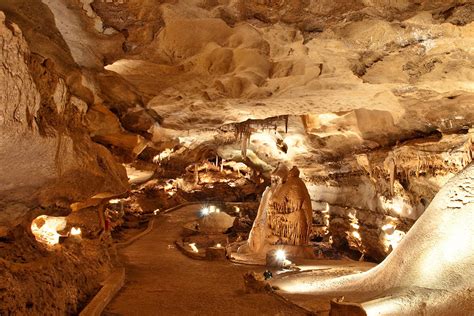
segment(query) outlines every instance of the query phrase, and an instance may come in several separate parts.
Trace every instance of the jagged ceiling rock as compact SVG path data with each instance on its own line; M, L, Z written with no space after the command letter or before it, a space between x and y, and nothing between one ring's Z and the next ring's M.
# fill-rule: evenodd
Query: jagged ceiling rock
M122 50L123 35L112 29L104 29L101 20L88 5L88 1L77 1L71 0L61 1L45 0L44 2L49 8L54 15L55 21L55 25L61 34L69 49L74 60L79 66L89 68L102 69L105 60L112 59L116 56L121 54Z
M40 1L22 0L5 0L0 2L0 8L6 15L9 19L19 26L26 40L29 44L30 51L41 55L41 56L55 60L57 68L60 73L65 73L72 70L75 64L68 46L55 24L54 15L45 3Z
M473 23L444 23L450 13L440 14L446 10L459 10L469 5L462 2L445 2L377 1L355 1L342 3L306 1L272 3L250 1L225 3L219 2L179 1L172 4L162 4L161 10L149 11L148 16L155 13L160 22L160 28L154 30L155 38L137 47L137 52L127 52L127 57L105 67L120 74L144 94L157 96L148 103L164 118L164 125L177 129L211 127L228 122L287 114L303 114L337 112L360 108L388 111L398 121L405 118L405 112L428 95L432 98L462 96L472 100L472 65ZM114 17L131 15L136 24L137 8L118 3L100 3L101 14L106 21L108 17L105 7L114 8ZM299 23L306 20L323 19L325 28L311 34L299 28ZM234 13L234 23L228 25L222 15L224 8ZM245 20L256 16L267 23Z
M458 95L472 97L472 65L473 27L468 13L471 6L468 1L260 1L147 1L141 0L119 1L45 1L45 5L35 5L23 0L25 5L16 7L8 0L2 5L30 31L33 27L26 20L35 10L44 12L54 26L51 31L42 30L39 35L50 34L58 39L52 43L62 43L69 55L66 59L97 71L104 66L122 76L136 87L126 96L126 84L107 84L120 81L101 71L102 95L112 88L114 92L106 106L113 107L124 102L126 107L154 98L148 105L164 117L164 126L180 129L215 127L227 122L289 114L316 114L361 108L389 111L398 121L412 104L425 98L420 91L429 91L432 97ZM414 102L405 103L406 93L411 93ZM41 50L47 51L47 45L40 38L41 46Z
M141 136L128 132L122 128L119 119L108 109L104 105L97 104L90 108L85 117L85 122L91 137L96 142L116 147L124 151L124 154L134 158L140 154L147 144L146 140Z

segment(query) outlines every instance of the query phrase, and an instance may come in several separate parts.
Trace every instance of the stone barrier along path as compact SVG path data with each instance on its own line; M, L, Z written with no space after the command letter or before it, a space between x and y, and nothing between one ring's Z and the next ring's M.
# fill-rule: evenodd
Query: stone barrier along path
M89 304L80 312L79 316L99 316L107 305L111 301L114 296L122 287L124 283L125 275L125 268L119 267L114 270L107 279L99 292L95 296Z
M126 272L126 284L104 311L103 315L257 315L304 315L301 310L287 304L275 297L264 293L250 294L245 293L244 289L243 274L251 270L263 273L264 267L252 267L233 264L229 262L207 261L199 261L191 259L185 256L175 248L174 241L180 239L181 228L183 224L194 219L202 206L198 205L188 205L171 213L161 215L157 217L151 231L130 245L120 250L120 254L124 257Z

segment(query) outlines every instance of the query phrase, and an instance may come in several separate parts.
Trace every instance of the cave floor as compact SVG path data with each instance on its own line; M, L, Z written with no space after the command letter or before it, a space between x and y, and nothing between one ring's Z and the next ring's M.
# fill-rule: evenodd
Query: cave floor
M243 274L249 271L263 272L266 268L233 264L229 262L207 261L194 260L187 257L175 248L174 241L180 239L181 227L184 223L194 219L201 206L197 205L190 205L168 214L163 214L156 219L154 229L150 232L119 252L124 258L126 270L126 282L124 287L107 307L103 315L247 315L305 315L302 310L285 303L274 296L263 293L246 293L244 289Z

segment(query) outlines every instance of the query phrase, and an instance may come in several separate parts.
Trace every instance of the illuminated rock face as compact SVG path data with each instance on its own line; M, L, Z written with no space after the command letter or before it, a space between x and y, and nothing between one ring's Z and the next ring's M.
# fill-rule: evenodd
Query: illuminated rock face
M308 192L304 183L299 177L299 171L295 166L289 171L283 166L279 166L272 175L272 184L263 194L258 213L249 237L249 247L252 252L260 252L267 245L291 245L300 246L307 245L311 231L312 216L311 201Z
M287 181L277 187L269 202L268 215L268 222L271 234L267 237L271 243L275 244L296 245L307 245L311 231L312 213L310 196L304 183L299 177L299 171L297 167L293 167L289 172Z
M273 191L271 186L266 188L263 194L258 211L257 216L252 227L252 229L249 235L248 245L250 250L256 253L260 252L262 248L265 243L265 232L266 230L268 202L270 199Z
M474 271L471 267L474 263L473 225L474 207L474 164L471 164L445 184L432 201L426 210L394 251L379 265L364 273L325 280L311 280L307 278L288 280L283 284L275 284L284 290L292 292L331 293L336 292L340 295L351 295L349 293L368 294L361 303L368 315L468 315L472 314Z
M37 241L48 246L53 246L59 243L60 234L57 232L65 229L67 222L65 217L54 217L43 215L41 215L33 221L31 226L31 230Z
M30 49L18 26L8 21L4 14L0 11L0 38L3 44L0 54L0 87L4 92L0 98L0 236L7 234L10 228L20 223L33 205L55 205L67 206L70 202L85 199L99 192L123 192L127 186L125 171L105 148L91 141L82 123L84 115L88 108L85 101L73 95L66 82L57 71L55 63L36 54L30 54Z

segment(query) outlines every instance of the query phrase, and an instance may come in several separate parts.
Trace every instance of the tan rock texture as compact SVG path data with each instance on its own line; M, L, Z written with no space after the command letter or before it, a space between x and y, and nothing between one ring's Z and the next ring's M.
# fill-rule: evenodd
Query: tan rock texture
M472 304L473 294L471 288L474 277L471 267L474 260L474 248L472 242L472 222L474 206L474 189L473 185L474 165L470 164L464 170L447 182L435 197L425 212L415 224L397 248L378 266L364 273L325 280L314 280L303 275L276 285L285 290L323 295L328 293L350 297L359 304L370 314L381 312L394 315L415 315L421 313L441 315L449 315L453 314L466 315L472 314Z
M248 245L248 249L255 254L269 250L268 246L280 245L299 246L308 246L311 233L312 223L312 215L311 200L307 189L304 183L299 177L299 171L295 166L289 171L284 165L280 165L273 173L274 181L271 186L266 189L261 200L256 218L249 236Z
M56 71L53 61L31 54L21 31L17 25L8 21L1 13L0 38L2 42L0 53L2 61L0 83L4 91L0 98L0 149L0 192L2 207L0 214L0 226L9 226L23 214L12 209L16 205L15 210L26 210L34 205L50 206L55 205L67 207L70 202L88 198L99 192L124 192L128 186L125 171L105 148L91 141L83 124L84 116L88 106L84 101L71 94L64 80ZM23 208L16 203L23 204Z

